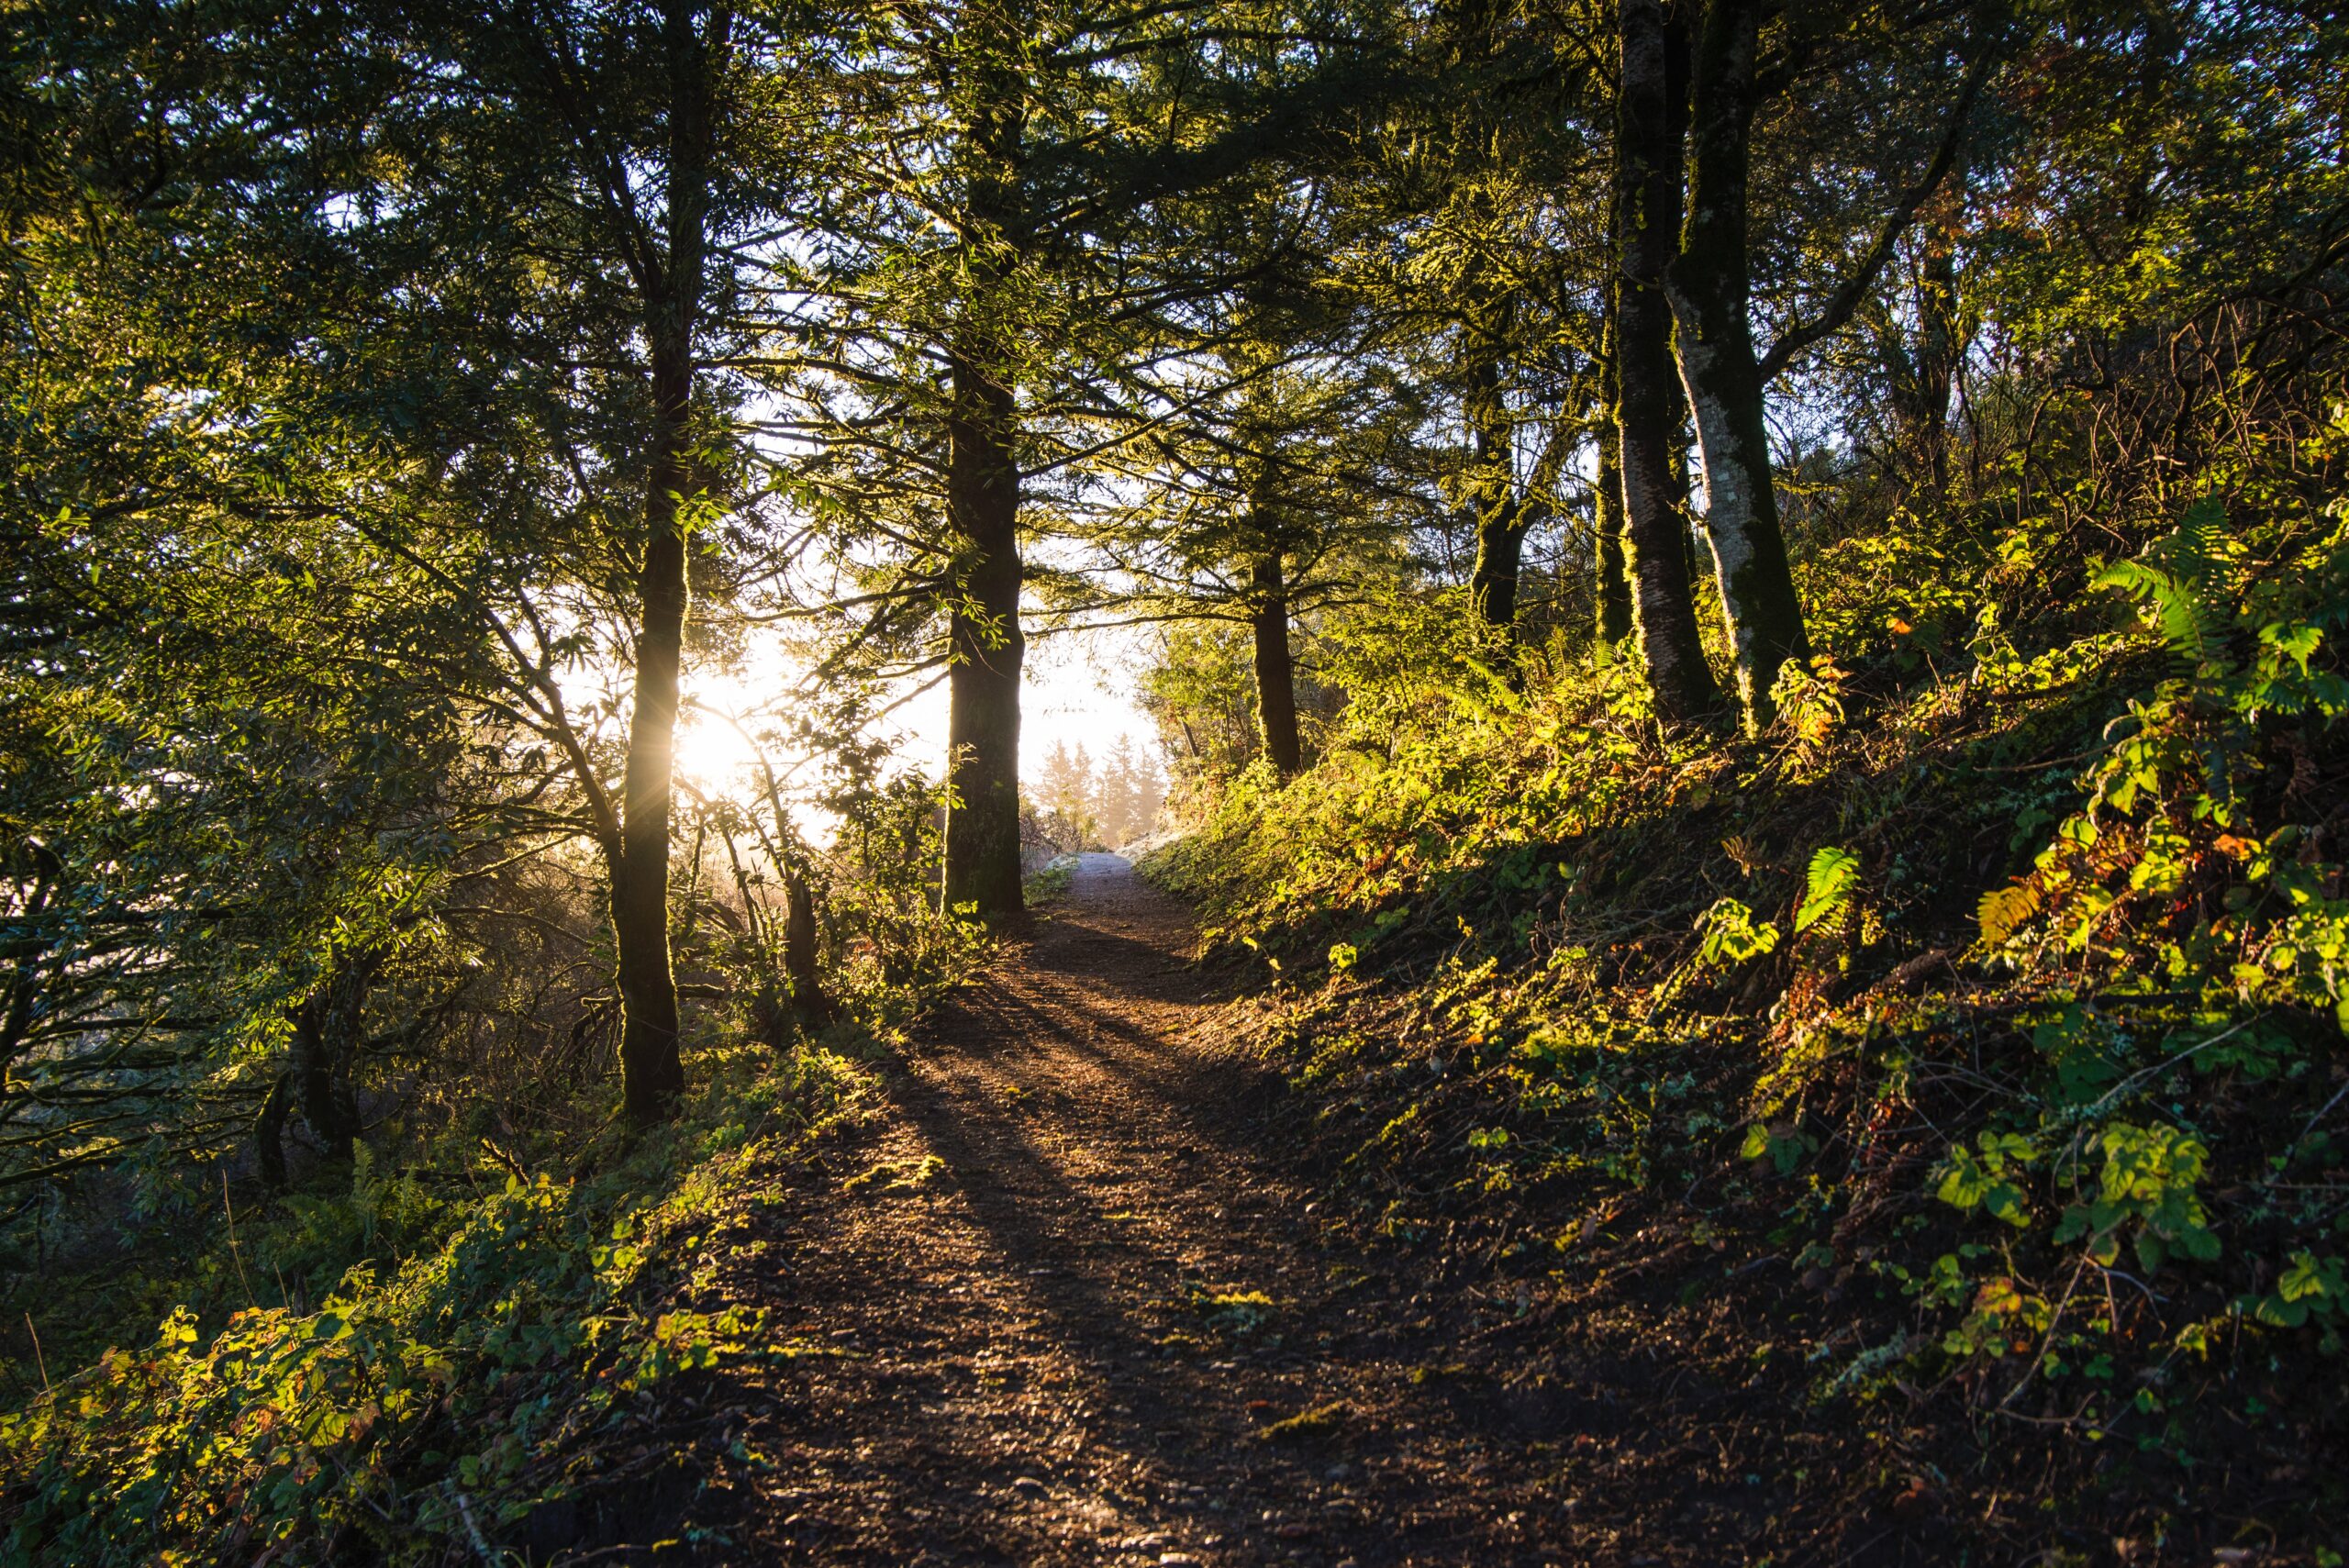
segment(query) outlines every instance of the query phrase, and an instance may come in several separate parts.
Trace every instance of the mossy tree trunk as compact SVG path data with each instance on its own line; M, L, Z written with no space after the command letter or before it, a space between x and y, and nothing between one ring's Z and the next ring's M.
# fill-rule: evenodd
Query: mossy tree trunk
M1482 501L1478 511L1475 551L1471 576L1471 596L1480 618L1512 645L1517 639L1517 609L1527 514L1521 500L1514 495L1505 494Z
M1701 650L1693 603L1683 513L1673 491L1673 448L1684 412L1672 362L1672 314L1663 284L1675 251L1681 195L1681 151L1685 132L1678 111L1676 44L1663 6L1654 0L1621 0L1617 12L1620 63L1615 155L1615 207L1618 220L1615 339L1615 410L1624 517L1623 535L1634 638L1657 715L1667 723L1689 719L1718 706L1720 695Z
M1615 417L1618 401L1615 364L1615 324L1611 299L1602 331L1600 369L1601 385L1601 416L1597 423L1594 497L1597 632L1601 660L1609 662L1632 631L1631 589L1628 575L1621 474L1620 430Z
M351 1073L365 1041L364 1018L366 1001L383 961L375 952L336 951L332 971L294 1011L291 1062L284 1081L307 1126L330 1157L348 1158L362 1129ZM263 1140L265 1174L270 1153L265 1145L275 1139L287 1107L281 1099ZM280 1151L274 1160L282 1180L283 1160Z
M1760 729L1773 717L1768 693L1782 664L1810 652L1776 509L1765 420L1764 387L1749 319L1748 180L1761 11L1760 0L1708 0L1698 19L1691 71L1687 206L1678 250L1664 279L1676 324L1679 369L1697 428L1707 504L1705 526L1731 646L1740 704L1748 729Z
M1464 401L1473 440L1474 480L1470 494L1475 517L1475 550L1470 576L1470 600L1480 620L1512 645L1516 639L1517 605L1529 511L1518 491L1514 469L1515 428L1502 384L1500 367L1511 317L1505 300L1465 324L1472 346Z

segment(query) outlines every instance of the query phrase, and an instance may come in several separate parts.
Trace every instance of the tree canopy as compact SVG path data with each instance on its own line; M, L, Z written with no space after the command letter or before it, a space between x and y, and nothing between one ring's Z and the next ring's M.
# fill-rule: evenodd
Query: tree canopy
M1947 1318L1882 1361L1987 1407L1987 1357L2111 1359L2132 1289L2176 1358L2243 1321L2340 1336L2341 796L2349 267L2349 21L2303 0L1561 0L811 3L92 0L10 9L0 111L0 1218L10 1256L84 1258L170 1216L199 1253L239 1182L305 1238L283 1310L321 1304L390 1218L378 1163L417 1184L406 1255L440 1258L490 1224L609 1227L594 1180L684 1181L685 1129L737 1126L724 1095L844 1095L850 1039L877 1050L1026 920L1054 856L1180 837L1153 864L1215 919L1209 946L1276 999L1322 987L1293 1040L1424 1029L1478 1057L1480 1188L1845 1159L1813 1188L1867 1251L1784 1224L1802 1269L1890 1257L1889 1177L2051 1248L1987 1273L1958 1243L1900 1278ZM1145 648L1111 683L1158 742L1037 743L1030 646ZM64 1441L14 1551L139 1551L59 1524L114 1461L57 1429L0 1429L6 1463ZM1700 1035L1759 1053L1737 1095L1675 1117L1740 1139L1732 1158L1615 1120L1635 1088L1657 1126ZM2266 1260L2221 1289L2220 1199L2195 1185L2228 1138L2234 1223ZM1373 1106L1400 1081L1306 1053L1296 1085ZM584 1264L530 1287L623 1316L623 1287ZM2209 1266L2187 1309L2121 1269L2125 1241L2144 1270ZM305 1191L374 1194L331 1243ZM730 775L681 762L682 734L740 742ZM140 1540L186 1556L218 1521L197 1510ZM1555 1136L1539 1178L1497 1151ZM1381 1161L1430 1124L1397 1104ZM2110 1347L2076 1338L2091 1279ZM340 1520L391 1507L355 1482Z

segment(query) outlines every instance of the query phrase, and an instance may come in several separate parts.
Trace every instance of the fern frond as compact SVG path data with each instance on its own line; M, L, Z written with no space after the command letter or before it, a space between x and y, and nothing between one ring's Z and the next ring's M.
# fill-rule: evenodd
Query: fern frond
M2174 578L2205 605L2222 604L2229 596L2232 561L2224 505L2215 496L2205 496L2192 504L2182 517L2176 531L2154 547Z
M2110 565L2093 578L2093 586L2118 589L2150 613L2165 646L2185 664L2197 668L2204 662L2211 643L2206 620L2191 587L2164 568L2138 560Z
M2043 902L2037 886L2028 881L2016 881L2006 886L1989 890L1983 895L1976 908L1984 943L1992 947L2000 946L2039 912Z
M2189 506L2172 533L2150 545L2138 560L2117 563L2098 573L2091 585L2119 589L2149 612L2166 647L2189 669L2226 663L2225 642L2233 620L2232 542L2223 505L2216 496L2205 496Z
M1804 894L1798 906L1793 927L1798 933L1846 909L1852 902L1860 880L1861 863L1856 854L1841 847L1826 846L1816 851L1809 865Z

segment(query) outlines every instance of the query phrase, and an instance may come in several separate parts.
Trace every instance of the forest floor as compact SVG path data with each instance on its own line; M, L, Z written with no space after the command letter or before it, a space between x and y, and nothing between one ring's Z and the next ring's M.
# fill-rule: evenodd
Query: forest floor
M907 1056L888 1068L883 1106L820 1178L800 1177L744 1222L759 1234L696 1280L697 1294L764 1307L776 1355L730 1364L714 1393L738 1440L690 1512L723 1541L723 1561L824 1563L1492 1564L1870 1561L1868 1536L1906 1558L1897 1521L1792 1551L1776 1526L1789 1433L1770 1434L1771 1462L1737 1451L1752 1420L1724 1408L1720 1385L1676 1356L1672 1338L1619 1312L1610 1325L1527 1300L1439 1287L1330 1216L1275 1078L1215 1043L1216 983L1186 962L1195 940L1188 913L1112 855L1085 855L1069 891L989 972L931 1016Z

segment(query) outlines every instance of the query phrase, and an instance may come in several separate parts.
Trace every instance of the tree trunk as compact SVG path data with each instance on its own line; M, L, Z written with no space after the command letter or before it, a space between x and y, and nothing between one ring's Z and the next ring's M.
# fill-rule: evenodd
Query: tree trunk
M1505 494L1479 507L1475 552L1471 579L1471 598L1482 620L1514 644L1516 639L1516 610L1527 515L1519 496Z
M1473 351L1464 400L1474 442L1475 481L1471 493L1475 522L1475 553L1470 579L1471 603L1481 620L1514 644L1517 600L1528 512L1517 492L1513 469L1514 430L1500 383L1500 358L1511 317L1505 303L1492 311L1489 322L1469 322L1472 336L1490 336Z
M1748 177L1761 6L1758 0L1708 0L1698 23L1691 83L1690 190L1678 255L1666 272L1666 285L1676 323L1680 373L1697 425L1707 504L1705 522L1746 727L1757 731L1773 718L1769 692L1782 664L1810 653L1776 510L1765 421L1764 385L1749 321Z
M990 288L1029 240L1022 162L1028 83L1019 69L1030 48L1028 17L1018 0L964 10L949 87L958 138L953 156L965 187L962 263L971 292L949 350L947 521L955 553L949 632L949 812L945 828L943 896L947 908L969 905L985 920L1018 916L1024 908L1020 858L1019 753L1023 637L1019 617L1024 573L1017 530L1020 499L1014 383L1000 339L1017 324L996 319L1005 306Z
M818 957L818 932L812 890L804 872L795 869L786 872L786 913L784 951L784 967L789 985L791 1012L803 1029L820 1029L833 1020L833 1008L821 985Z
M1601 422L1598 434L1598 468L1594 500L1597 534L1597 633L1602 648L1610 655L1632 633L1632 595L1628 571L1619 430L1611 415Z
M364 1003L380 962L372 954L338 952L330 973L295 1011L291 1071L294 1095L307 1126L330 1157L348 1158L362 1129L350 1072L364 1040Z
M945 901L949 907L970 904L986 920L1016 914L1023 908L1019 816L1019 692L1024 646L1019 610L1024 573L1017 539L1019 481L1010 439L1015 412L1012 391L965 356L952 365L953 406L949 421L948 514L960 557L950 628L950 805L945 835Z
M640 624L624 784L620 860L613 873L612 913L624 1022L620 1050L625 1110L639 1123L669 1116L685 1085L679 1049L679 1009L669 940L669 888L674 733L684 639L690 597L687 573L688 498L694 494L691 421L695 375L694 348L703 283L709 126L707 53L687 6L671 5L663 29L671 72L670 131L666 179L666 264L645 298L652 416L647 477L645 546L639 574Z
M1921 262L1913 292L1919 336L1912 363L1898 366L1894 374L1895 401L1903 427L1903 441L1937 505L1947 495L1949 479L1948 426L1958 360L1964 347L1958 312L1956 237L1944 216L1939 215L1923 225ZM1953 175L1957 203L1963 200L1965 182L1962 169Z
M1692 491L1691 443L1687 425L1687 406L1675 383L1675 422L1670 445L1669 490L1671 504L1678 516L1678 537L1686 556L1686 572L1691 587L1692 606L1703 584L1703 565L1696 540L1698 521L1688 503Z
M1921 330L1918 409L1914 415L1915 437L1936 503L1948 493L1948 422L1960 342L1956 306L1957 286L1954 240L1938 225L1929 238L1918 302Z
M1294 681L1294 665L1289 644L1289 614L1281 556L1277 551L1260 558L1254 566L1252 617L1258 717L1264 751L1282 779L1292 777L1302 769L1302 757Z
M254 1140L257 1166L265 1187L273 1193L285 1188L288 1177L284 1141L284 1127L292 1107L293 1073L289 1071L278 1073L254 1121Z
M1632 630L1631 589L1627 573L1620 433L1617 422L1616 330L1611 301L1602 330L1601 417L1597 425L1597 467L1594 494L1595 550L1597 574L1597 632L1602 662L1609 662Z
M1618 14L1621 61L1615 158L1616 208L1620 220L1616 332L1617 422L1633 631L1657 715L1668 724L1694 717L1718 706L1720 692L1703 655L1694 610L1681 511L1672 494L1673 447L1682 408L1671 366L1671 310L1662 285L1673 253L1679 209L1682 131L1675 111L1674 42L1658 0L1620 0Z

